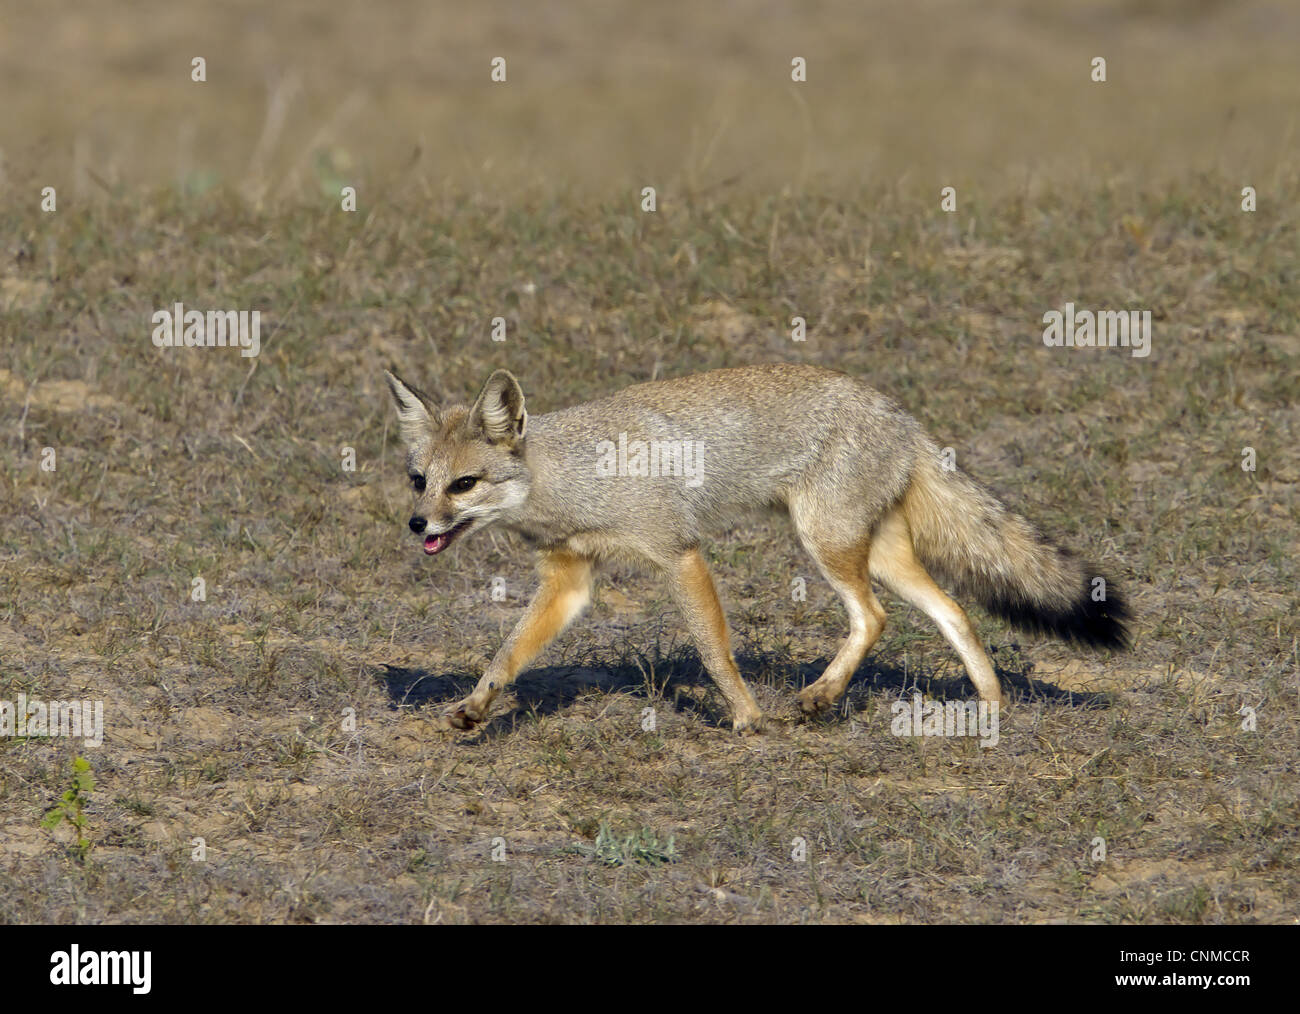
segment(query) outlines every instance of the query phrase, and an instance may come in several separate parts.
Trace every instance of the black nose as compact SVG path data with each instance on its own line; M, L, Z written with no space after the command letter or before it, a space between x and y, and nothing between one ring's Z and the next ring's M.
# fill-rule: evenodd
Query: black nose
M426 518L415 516L409 520L409 526L413 533L418 534L422 533L426 527L427 523Z

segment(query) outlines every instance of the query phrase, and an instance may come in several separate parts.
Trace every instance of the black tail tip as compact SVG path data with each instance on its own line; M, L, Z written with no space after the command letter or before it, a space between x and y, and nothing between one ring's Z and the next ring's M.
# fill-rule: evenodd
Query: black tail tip
M1044 634L1092 648L1123 650L1130 646L1129 622L1132 615L1126 600L1106 582L1098 587L1106 589L1098 599L1090 582L1070 607L1063 609L1046 607L1032 602L1000 598L990 603L990 610L1019 628L1036 633Z

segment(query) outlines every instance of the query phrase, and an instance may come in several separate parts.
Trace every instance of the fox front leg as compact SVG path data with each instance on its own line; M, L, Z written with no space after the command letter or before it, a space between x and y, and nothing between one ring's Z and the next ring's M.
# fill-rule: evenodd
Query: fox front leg
M706 564L698 548L691 548L680 556L667 570L670 585L707 670L728 703L735 732L750 733L761 731L764 721L763 714L741 676L732 653L725 615Z
M492 703L504 687L512 683L521 670L547 646L582 610L590 600L592 569L590 561L566 550L544 551L539 561L540 585L524 614L492 660L473 692L448 710L446 717L449 725L458 729L471 729L486 719Z

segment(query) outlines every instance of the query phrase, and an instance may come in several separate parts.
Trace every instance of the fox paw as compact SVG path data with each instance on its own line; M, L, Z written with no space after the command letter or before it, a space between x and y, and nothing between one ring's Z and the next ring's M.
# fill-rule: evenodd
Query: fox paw
M815 683L802 690L798 696L799 705L804 714L808 716L813 716L827 711L834 707L836 699L831 696L826 687L820 687Z
M487 707L471 698L467 699L451 707L446 714L446 721L451 728L468 731L473 729L487 718Z
M738 734L749 735L757 734L763 731L764 725L764 716L760 711L755 713L737 717L733 719L733 731Z

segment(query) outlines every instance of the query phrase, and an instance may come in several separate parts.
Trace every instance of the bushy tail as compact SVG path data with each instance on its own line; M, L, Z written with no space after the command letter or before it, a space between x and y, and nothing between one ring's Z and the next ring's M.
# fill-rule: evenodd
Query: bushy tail
M981 602L990 611L1018 627L1095 647L1120 648L1128 645L1128 606L1110 582L1096 584L1099 575L1071 554L1049 543L1025 518L1008 510L986 489L961 472L942 468L937 447L930 446L923 451L902 504L918 558L936 579Z

